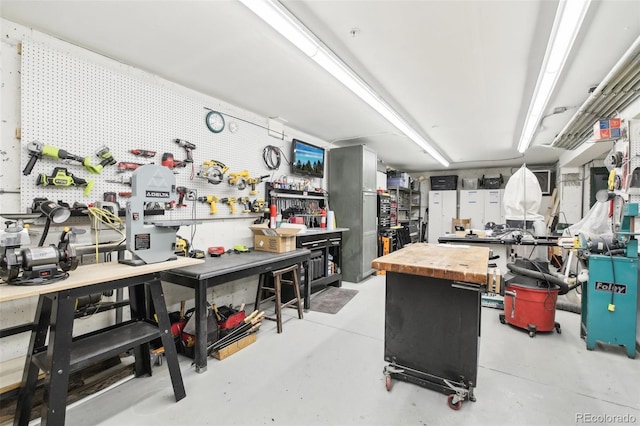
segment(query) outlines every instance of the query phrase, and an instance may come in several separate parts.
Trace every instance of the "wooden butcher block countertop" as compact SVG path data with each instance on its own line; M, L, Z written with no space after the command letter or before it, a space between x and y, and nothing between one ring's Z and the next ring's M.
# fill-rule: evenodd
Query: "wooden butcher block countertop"
M198 259L178 256L175 260L137 266L132 266L113 262L79 266L76 270L70 271L67 279L45 283L41 285L30 285L24 286L7 284L0 280L0 302L8 301L62 291L109 281L114 281L161 271L203 263L203 259Z
M399 250L373 260L372 267L380 270L452 280L472 283L483 284L487 283L487 272L489 253L489 248L472 246L418 243L407 246Z

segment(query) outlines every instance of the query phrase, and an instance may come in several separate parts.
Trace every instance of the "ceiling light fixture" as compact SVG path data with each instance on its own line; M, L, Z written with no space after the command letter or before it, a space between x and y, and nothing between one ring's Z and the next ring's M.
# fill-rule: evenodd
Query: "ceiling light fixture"
M243 4L298 48L370 106L410 139L446 168L450 165L449 161L432 146L432 142L428 141L412 127L387 103L340 59L332 52L283 6L277 0L239 0Z
M542 117L543 113L554 90L559 76L567 59L590 4L590 0L560 0L544 58L543 65L540 71L534 93L527 115L518 146L518 151L523 154L529 146Z

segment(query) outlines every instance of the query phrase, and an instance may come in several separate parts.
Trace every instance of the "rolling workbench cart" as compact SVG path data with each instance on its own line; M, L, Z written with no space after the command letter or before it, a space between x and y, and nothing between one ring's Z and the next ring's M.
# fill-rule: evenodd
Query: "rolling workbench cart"
M481 247L448 246L429 244L414 244L374 260L372 264L374 268L386 270L385 335L384 359L389 363L383 369L387 390L391 390L393 377L448 394L448 406L457 411L465 399L475 402L474 389L476 385L480 333L481 291L487 280L487 268L489 249Z

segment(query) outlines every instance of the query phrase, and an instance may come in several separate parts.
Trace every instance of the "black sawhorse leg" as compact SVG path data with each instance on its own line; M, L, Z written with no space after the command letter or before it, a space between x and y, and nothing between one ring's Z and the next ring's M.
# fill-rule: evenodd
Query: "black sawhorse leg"
M160 330L161 338L170 375L176 401L183 399L186 395L177 355L177 351L171 330L171 326L166 307L163 291L160 280L156 280L149 285L151 296L158 319L158 325ZM147 360L151 360L147 351Z
M63 292L40 295L36 312L35 326L32 332L19 394L14 425L26 426L29 422L39 369L41 368L47 373L44 386L44 395L41 410L41 425L63 425L65 420L68 383L69 376L74 313L75 298L71 298L68 292ZM34 356L43 351L48 330L50 334L47 350L46 365L41 366L36 363Z
M45 371L44 397L41 412L41 425L63 425L65 421L68 384L69 375L72 369L73 323L77 290L66 290L58 292L40 295L18 398L14 426L25 426L29 423L39 370ZM180 370L160 280L155 278L146 281L157 316L159 332L149 335L149 339L133 346L135 358L135 376L151 375L151 364L148 341L159 336L163 344L176 401L183 399L186 394ZM144 281L129 285L129 295L132 320L144 323L150 312L146 295ZM49 345L44 346L49 332ZM46 350L46 358L39 354ZM109 287L108 282L102 286Z

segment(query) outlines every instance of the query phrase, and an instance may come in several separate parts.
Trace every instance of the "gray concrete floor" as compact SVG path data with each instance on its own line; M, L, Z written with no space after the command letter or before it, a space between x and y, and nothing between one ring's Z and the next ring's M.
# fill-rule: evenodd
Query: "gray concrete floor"
M446 395L406 382L395 380L391 391L386 391L384 375L384 276L375 276L358 284L344 283L344 287L360 291L337 315L307 311L303 320L298 320L295 310L287 310L282 334L277 335L274 322L265 321L255 343L222 361L209 358L208 372L196 374L189 359L181 356L180 361L188 397L175 403L166 364L154 368L153 376L131 380L66 410L68 425L373 425L565 425L585 423L624 423L624 415L630 424L640 424L640 358L629 359L622 348L598 345L595 351L587 351L579 333L580 315L558 310L556 317L562 328L562 334L542 333L531 339L526 332L499 323L499 309L483 308L478 378L475 393L478 402L465 402L458 412L447 407ZM425 315L425 327L443 326Z

